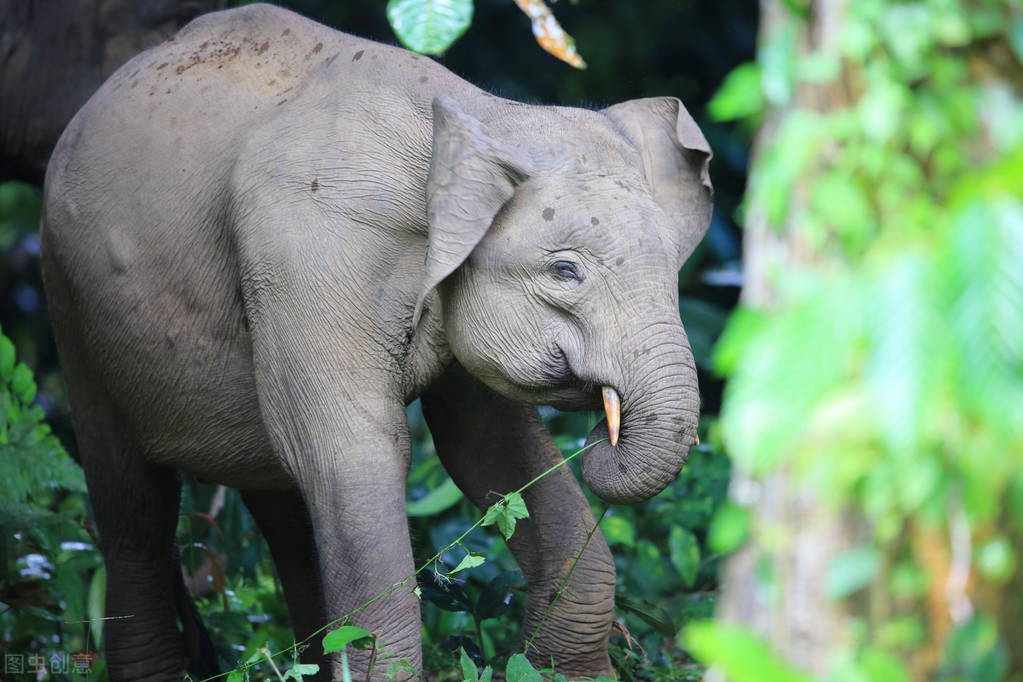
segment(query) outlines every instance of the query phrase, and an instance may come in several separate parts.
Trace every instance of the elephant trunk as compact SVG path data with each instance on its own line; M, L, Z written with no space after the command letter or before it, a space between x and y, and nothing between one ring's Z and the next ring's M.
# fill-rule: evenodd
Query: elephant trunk
M583 477L593 492L607 502L619 504L637 503L653 497L673 481L686 461L696 438L699 409L699 397L694 361L685 333L676 321L673 325L661 326L660 338L645 338L636 348L645 349L649 359L636 365L633 372L609 388L620 397L621 420L617 444L612 445L614 438L609 436L607 419L600 423L590 434L587 444L603 439L609 439L592 446L583 456ZM613 409L608 409L608 417L615 432ZM609 404L608 390L604 390L605 406Z

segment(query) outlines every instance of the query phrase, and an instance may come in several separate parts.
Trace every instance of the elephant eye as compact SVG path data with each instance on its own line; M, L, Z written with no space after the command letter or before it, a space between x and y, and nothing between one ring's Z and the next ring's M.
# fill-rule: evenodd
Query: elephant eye
M584 278L579 272L576 264L569 261L556 261L551 266L551 271L554 276L566 280L571 279L581 282Z

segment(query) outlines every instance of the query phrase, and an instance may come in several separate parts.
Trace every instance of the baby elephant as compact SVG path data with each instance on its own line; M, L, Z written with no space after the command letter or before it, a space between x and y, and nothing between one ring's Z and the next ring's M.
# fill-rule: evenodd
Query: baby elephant
M677 476L695 439L699 401L694 361L677 309L677 272L705 233L711 212L708 144L680 102L670 97L629 101L600 111L525 105L488 95L425 57L330 30L283 9L257 4L199 17L173 39L134 58L109 79L67 126L48 169L42 230L44 276L108 575L106 615L132 617L107 621L107 659L112 680L176 680L213 671L209 645L181 583L173 539L179 504L178 471L239 489L273 552L298 639L359 607L414 573L404 501L410 449L404 407L420 396L439 456L455 482L482 509L562 460L533 406L607 411L582 462L589 488L609 503L635 503L657 494ZM530 586L523 632L533 633L595 522L572 474L562 467L524 494L530 514L509 542ZM615 574L609 550L598 534L589 544L528 654L570 676L608 674ZM359 610L351 622L375 633L384 654L420 667L420 610L412 582ZM386 662L367 674L368 652L352 652L355 679L382 679ZM323 660L322 679L338 675L338 662Z

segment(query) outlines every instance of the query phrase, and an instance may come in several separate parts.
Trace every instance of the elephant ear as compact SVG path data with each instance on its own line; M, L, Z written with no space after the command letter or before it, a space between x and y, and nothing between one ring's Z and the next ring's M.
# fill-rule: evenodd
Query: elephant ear
M512 198L516 187L528 177L530 164L529 156L522 150L494 139L485 133L480 122L464 112L454 100L445 95L433 99L433 126L432 155L426 190L427 204L428 237L424 279L412 320L413 329L417 325L427 296L467 258L486 233L498 212Z
M678 98L660 97L633 100L612 106L602 112L614 121L640 153L646 177L652 188L654 198L674 223L675 229L667 238L674 250L676 269L681 268L706 233L711 218L713 190L709 175L710 147L692 117Z

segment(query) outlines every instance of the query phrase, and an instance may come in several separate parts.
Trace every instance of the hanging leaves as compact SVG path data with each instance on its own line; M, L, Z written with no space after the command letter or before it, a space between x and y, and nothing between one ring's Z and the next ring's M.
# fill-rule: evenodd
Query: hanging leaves
M416 52L432 55L442 54L467 30L471 23L473 15L473 0L389 0L387 7L387 18L395 33L404 46Z
M537 41L545 51L576 68L585 69L587 64L578 53L576 49L574 39L565 32L543 0L514 0L516 4L531 20L533 33Z
M423 54L438 55L446 51L470 26L473 15L473 0L389 0L387 7L387 18L400 41L407 48ZM586 63L578 53L573 38L565 32L543 0L514 0L516 4L531 20L533 34L542 48L559 59L579 69L586 69Z

